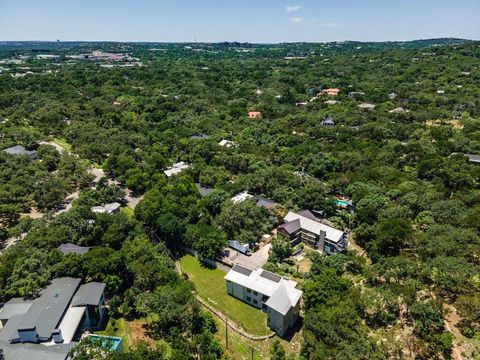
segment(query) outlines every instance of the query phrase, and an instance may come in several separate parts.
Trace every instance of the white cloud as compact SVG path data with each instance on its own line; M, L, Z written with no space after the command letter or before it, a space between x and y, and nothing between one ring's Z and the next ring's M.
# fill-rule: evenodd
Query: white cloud
M302 23L303 19L304 18L298 17L294 17L290 18L290 21L297 24Z
M300 6L296 5L294 6L286 6L285 10L286 10L287 13L295 12L300 10Z

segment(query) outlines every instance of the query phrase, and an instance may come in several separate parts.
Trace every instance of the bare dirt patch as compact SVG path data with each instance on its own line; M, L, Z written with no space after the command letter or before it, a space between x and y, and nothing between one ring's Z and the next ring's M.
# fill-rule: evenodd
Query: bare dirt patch
M146 323L141 321L132 321L128 323L130 328L132 341L133 346L137 346L140 342L146 342L148 345L153 346L155 345L155 341L150 337L147 335L146 330Z

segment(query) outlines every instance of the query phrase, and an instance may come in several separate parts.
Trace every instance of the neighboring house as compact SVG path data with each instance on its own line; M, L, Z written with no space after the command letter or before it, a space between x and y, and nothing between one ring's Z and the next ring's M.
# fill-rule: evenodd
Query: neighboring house
M58 248L58 250L64 254L64 255L73 253L74 254L83 255L87 253L91 248L92 247L85 247L79 246L71 243L67 243L65 244L61 244Z
M62 360L66 359L68 351L75 345L84 329L98 329L102 322L105 314L104 283L92 282L80 285L82 279L65 277L54 279L51 284L41 291L38 298L28 301L16 298L12 299L6 303L0 311L0 319L2 326L0 330L0 349L4 350L7 360L30 359L57 359ZM33 355L37 353L42 355L38 357Z
M353 92L349 92L348 95L350 97L360 96L364 96L365 94L365 92L361 91L351 91Z
M294 325L298 318L299 314L302 291L296 289L296 282L282 277L276 274L262 269L252 270L236 264L225 276L227 289L228 294L247 303L267 313L267 325L280 336L284 336L287 331Z
M217 144L223 147L231 148L232 147L236 146L236 143L235 142L223 139L224 140L222 140Z
M252 111L248 112L248 117L251 119L255 119L261 117L261 112L257 111Z
M321 122L322 127L323 126L328 127L333 127L335 126L335 122L334 122L333 118L329 117L325 119Z
M172 177L170 176L176 175L185 170L189 168L189 164L185 162L182 161L174 164L170 167L165 170L164 172L167 177Z
M321 91L318 95L319 96L327 95L328 96L337 96L339 94L340 90L341 89L335 88L329 88Z
M397 114L402 113L407 113L410 111L406 109L405 109L402 107L398 107L394 109L389 111L389 113L393 113Z
M325 104L330 105L334 105L340 102L336 100L331 100L333 99L324 101Z
M112 203L102 206L97 206L91 207L91 211L95 213L104 213L111 214L117 212L118 210L121 206L121 204L117 202Z
M207 139L210 137L206 134L202 133L198 134L196 134L191 136L190 139L195 140Z
M376 105L368 103L361 103L363 104L359 104L358 107L365 110L373 110L376 106Z
M264 207L270 210L278 206L280 206L281 205L277 203L272 200L266 198L261 196L255 196L256 200L257 198L256 204L257 206Z
M476 164L480 164L480 155L469 154L465 154L465 155L469 160L471 162Z
M34 149L30 151L25 149L22 145L17 145L3 150L3 152L4 152L10 155L19 156L28 156L32 159L36 159L37 157L37 153Z
M343 231L337 229L318 221L314 214L303 212L299 213L289 212L284 219L285 223L281 225L277 228L277 234L286 238L293 247L301 242L305 243L312 247L328 254L341 253L346 251L348 244L347 240Z
M201 197L205 197L211 193L214 189L210 187L205 186L199 183L195 183L196 186L199 193L200 193Z
M234 196L230 199L234 204L238 204L243 202L248 199L253 198L255 197L246 191L244 191Z
M307 101L301 101L303 102L298 102L297 101L296 106L304 107L302 106L307 106L308 104L308 102Z

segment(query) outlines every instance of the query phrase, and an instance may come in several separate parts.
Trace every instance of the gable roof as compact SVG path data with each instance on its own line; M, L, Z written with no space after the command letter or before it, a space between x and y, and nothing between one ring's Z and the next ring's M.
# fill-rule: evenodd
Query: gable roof
M18 145L2 150L6 153L12 155L26 155L32 158L36 158L37 154L38 153L34 150L30 151L25 149L24 147L20 145Z
M279 228L284 230L286 233L291 234L292 234L300 230L301 230L301 224L299 219L294 219L296 220L289 221L279 226Z
M0 320L7 320L13 317L18 315L22 315L26 313L30 307L32 303L31 301L26 301L21 298L12 298L6 303L4 305L0 310Z
M467 156L469 160L471 162L477 163L480 163L480 155L469 154L465 154L466 158Z
M291 308L296 306L300 299L302 295L302 291L295 289L288 289L282 282L280 285L268 300L265 304L269 307L282 314L282 315L286 315Z
M206 186L203 185L199 183L195 183L196 186L198 191L202 197L204 197L210 194L214 189L210 187Z
M106 284L97 282L91 282L86 284L81 285L72 300L71 305L72 307L79 306L98 305L100 301L104 291Z

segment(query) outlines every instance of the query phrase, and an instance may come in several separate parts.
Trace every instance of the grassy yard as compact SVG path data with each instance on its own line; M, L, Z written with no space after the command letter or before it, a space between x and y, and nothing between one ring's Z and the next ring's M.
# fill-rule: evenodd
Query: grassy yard
M264 335L270 332L266 325L266 314L259 310L243 302L228 295L226 291L226 284L224 279L225 273L219 269L210 269L201 265L197 258L190 255L185 255L180 260L181 267L183 272L188 274L189 278L195 285L198 294L212 305L220 310L232 320L239 324L248 332L255 335Z
M67 152L71 152L72 148L71 144L70 144L63 138L53 138L53 141L57 144L64 148Z
M123 340L123 349L125 353L133 344L132 333L128 322L125 319L121 318L119 319L115 319L113 326L110 320L107 324L105 330L96 332L96 334L121 337Z

